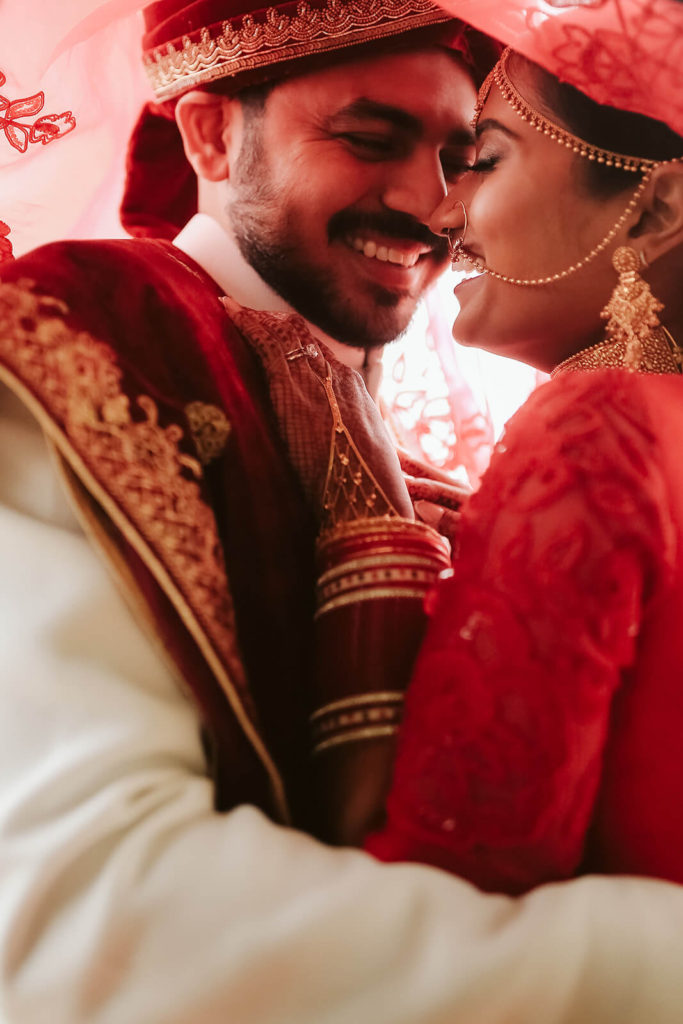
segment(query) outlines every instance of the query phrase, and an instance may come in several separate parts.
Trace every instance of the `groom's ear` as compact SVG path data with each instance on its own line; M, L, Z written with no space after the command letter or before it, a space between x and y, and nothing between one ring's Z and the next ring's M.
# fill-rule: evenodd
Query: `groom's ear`
M177 103L175 113L176 121L182 138L186 156L198 177L211 181L229 180L232 165L240 148L243 120L242 107L238 100L215 94L194 90L181 97Z

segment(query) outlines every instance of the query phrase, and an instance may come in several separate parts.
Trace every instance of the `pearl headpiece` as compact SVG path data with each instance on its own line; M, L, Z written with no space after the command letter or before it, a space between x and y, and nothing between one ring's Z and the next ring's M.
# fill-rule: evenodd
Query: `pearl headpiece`
M494 82L503 97L522 120L526 121L540 133L586 159L610 167L620 168L627 171L644 173L653 168L661 161L630 156L614 152L591 144L574 135L531 107L516 89L508 74L507 66L512 51L508 46L480 89L474 119L475 127Z

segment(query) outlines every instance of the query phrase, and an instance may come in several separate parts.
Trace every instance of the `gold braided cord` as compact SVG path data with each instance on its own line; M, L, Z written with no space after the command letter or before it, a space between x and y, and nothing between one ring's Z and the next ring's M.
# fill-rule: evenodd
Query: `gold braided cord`
M491 269L479 258L473 256L464 249L460 250L459 256L475 268L495 279L507 283L519 286L544 286L564 279L572 275L590 263L609 246L636 208L650 178L651 170L644 175L623 213L602 240L583 258L562 271L539 278L524 279L502 274Z

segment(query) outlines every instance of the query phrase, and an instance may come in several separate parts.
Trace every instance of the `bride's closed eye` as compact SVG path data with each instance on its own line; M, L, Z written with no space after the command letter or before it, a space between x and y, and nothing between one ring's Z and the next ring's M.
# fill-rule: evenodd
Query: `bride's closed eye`
M487 156L481 156L472 164L466 169L470 172L477 174L484 174L491 171L500 161L501 157L497 154L491 154Z

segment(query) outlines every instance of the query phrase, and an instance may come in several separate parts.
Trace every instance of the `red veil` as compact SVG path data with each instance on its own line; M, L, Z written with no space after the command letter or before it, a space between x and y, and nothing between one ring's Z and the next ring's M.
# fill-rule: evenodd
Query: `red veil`
M683 4L675 0L439 0L440 5L451 13L516 50L598 102L645 115L666 123L675 131L683 135Z

